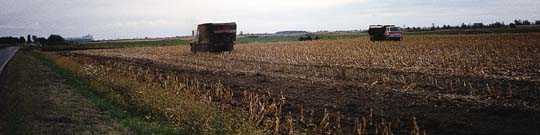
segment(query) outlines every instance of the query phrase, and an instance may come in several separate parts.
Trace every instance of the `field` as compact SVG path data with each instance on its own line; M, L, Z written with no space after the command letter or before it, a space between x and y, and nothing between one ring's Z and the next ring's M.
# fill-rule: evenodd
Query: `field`
M539 134L540 104L540 33L499 33L495 34L441 35L408 35L403 42L381 42L373 43L365 36L350 38L304 42L248 42L235 46L235 51L231 53L217 54L205 53L193 54L189 52L189 46L172 46L53 52L45 53L59 65L95 82L96 87L108 86L112 88L98 92L114 101L123 106L137 108L181 127L198 127L188 132L209 133L259 133L374 134L387 134L391 132L396 134Z
M298 41L300 37L304 37L302 36L242 36L244 37L239 37L236 42L240 44L255 43L259 43L278 42L283 42ZM333 33L316 33L316 37L317 36L322 40L330 40L345 39L356 38L360 36L367 36L367 33L363 32L354 32L342 33L337 32Z
M144 47L170 46L179 45L188 45L189 43L190 42L184 40L178 39L169 39L167 40L159 40L151 41L153 40L143 41L128 41L130 40L124 41L117 41L109 42L105 41L97 42L91 42L87 44L75 45L67 44L69 45L50 45L42 48L43 51L59 51L78 50L99 49L106 49L123 48Z

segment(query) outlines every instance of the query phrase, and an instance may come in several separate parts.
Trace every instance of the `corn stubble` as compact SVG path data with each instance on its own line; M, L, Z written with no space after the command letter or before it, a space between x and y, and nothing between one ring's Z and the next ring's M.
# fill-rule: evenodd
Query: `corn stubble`
M366 38L350 39L334 41L260 43L237 45L236 52L224 54L191 54L186 46L76 51L70 55L85 55L131 59L145 59L168 64L187 67L197 70L235 72L248 73L287 78L297 78L315 81L339 80L360 82L367 87L394 86L407 93L430 93L449 98L500 100L510 99L527 90L518 86L513 86L514 82L539 82L540 64L539 33L526 34L448 35L414 36L409 37L402 43L394 42L371 43ZM370 108L369 113L351 119L339 111L330 111L325 109L321 114L305 108L303 104L293 104L281 93L264 93L249 91L234 91L220 83L209 83L203 78L183 78L173 72L162 71L113 61L101 63L84 60L72 60L68 57L58 56L57 60L82 75L96 80L95 86L106 84L128 88L121 88L102 92L112 93L111 98L128 106L142 107L165 117L179 126L198 127L194 132L209 133L222 132L240 134L355 134L363 135L368 134L390 135L395 134L426 134L426 130L422 129L415 117L392 119L376 114ZM81 68L71 63L87 63ZM353 121L352 125L345 121ZM338 96L337 103L341 104Z

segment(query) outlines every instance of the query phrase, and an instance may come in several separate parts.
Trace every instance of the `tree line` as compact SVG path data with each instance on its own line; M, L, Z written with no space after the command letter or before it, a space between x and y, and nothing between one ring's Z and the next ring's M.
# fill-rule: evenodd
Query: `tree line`
M453 25L445 25L441 26L433 24L432 25L431 27L406 27L405 30L410 31L429 31L440 30L459 29L472 29L491 28L515 28L519 26L526 25L540 25L540 20L535 21L534 23L528 20L523 20L517 19L512 22L507 24L503 22L496 22L488 24L481 23L477 23L467 24L463 23L460 25L451 26Z
M18 37L11 37L13 36L5 37L0 37L0 44L13 44L11 45L18 44L22 44L26 43L31 44L36 44L41 46L52 45L62 45L66 44L66 41L62 36L53 34L48 37L49 38L42 37L38 37L34 35L30 35L26 36L26 39L24 36Z

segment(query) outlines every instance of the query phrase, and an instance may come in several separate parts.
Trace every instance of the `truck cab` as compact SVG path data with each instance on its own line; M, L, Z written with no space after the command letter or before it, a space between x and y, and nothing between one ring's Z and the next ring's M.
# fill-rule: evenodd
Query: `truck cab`
M401 28L397 27L393 25L370 25L368 32L370 36L370 40L373 41L383 41L387 40L400 41L402 40L403 34Z
M388 40L401 41L402 39L402 32L400 27L390 26L388 27L386 27L385 36L387 41Z

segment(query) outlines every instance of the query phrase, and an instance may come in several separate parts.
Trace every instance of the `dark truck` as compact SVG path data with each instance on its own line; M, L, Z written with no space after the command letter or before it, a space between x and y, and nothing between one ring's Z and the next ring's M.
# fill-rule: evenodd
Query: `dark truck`
M320 37L314 34L309 33L309 34L302 35L298 40L301 41L307 41L320 40Z
M191 47L191 51L195 53L200 52L229 52L234 50L234 46L236 39L236 32L237 26L235 22L231 23L207 23L198 25L197 32L192 42L190 43Z
M403 36L401 29L402 28L397 27L393 25L370 25L368 32L370 36L370 40L373 41L382 41L386 40L401 41Z

